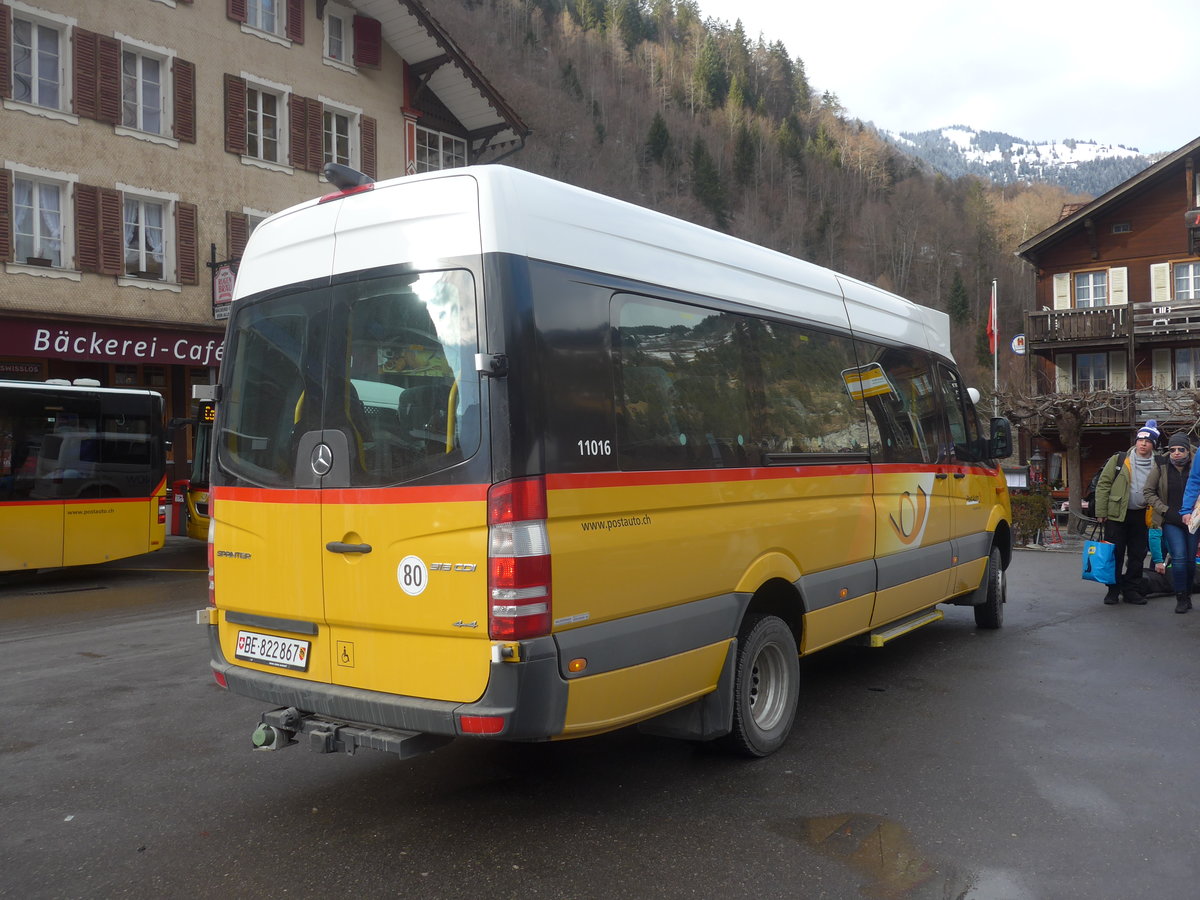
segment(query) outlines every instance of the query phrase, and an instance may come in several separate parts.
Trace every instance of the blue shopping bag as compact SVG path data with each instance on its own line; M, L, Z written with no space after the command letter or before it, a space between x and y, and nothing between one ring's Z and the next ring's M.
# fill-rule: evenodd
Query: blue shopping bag
M1116 583L1116 564L1114 552L1115 545L1108 542L1089 540L1084 543L1082 561L1082 578L1107 585L1112 585Z

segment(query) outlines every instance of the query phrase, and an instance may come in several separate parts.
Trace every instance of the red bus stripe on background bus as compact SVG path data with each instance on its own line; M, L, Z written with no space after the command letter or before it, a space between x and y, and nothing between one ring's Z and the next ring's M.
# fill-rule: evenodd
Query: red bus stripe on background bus
M281 489L226 487L213 487L209 493L214 501L229 501L283 504L318 504L371 505L486 501L488 484L377 488L302 489Z

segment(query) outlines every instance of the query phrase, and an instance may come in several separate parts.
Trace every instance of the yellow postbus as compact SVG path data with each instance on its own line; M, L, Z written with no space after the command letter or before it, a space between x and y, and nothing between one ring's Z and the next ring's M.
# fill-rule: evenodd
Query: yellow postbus
M323 752L378 748L410 757L458 736L523 741L584 737L635 724L655 733L722 742L737 753L765 756L783 744L798 713L799 657L851 638L874 645L943 616L938 604L971 605L981 628L1001 626L1011 542L1009 497L997 459L1010 454L1010 428L1002 418L983 426L950 354L947 316L836 273L670 217L507 167L483 166L372 183L334 167L326 171L339 190L271 217L254 231L240 268L217 401L211 488L212 605L204 611L217 683L270 705L251 735L266 750L301 743Z
M211 448L213 424L215 420L215 405L206 399L198 404L196 417L171 420L171 425L179 430L188 425L192 428L191 464L188 478L175 481L172 485L176 508L183 521L179 532L193 539L207 541L209 533L209 473L211 465Z
M100 388L96 383L0 381L0 536L0 572L98 563L159 550L164 545L166 516L165 443L162 395L146 390Z

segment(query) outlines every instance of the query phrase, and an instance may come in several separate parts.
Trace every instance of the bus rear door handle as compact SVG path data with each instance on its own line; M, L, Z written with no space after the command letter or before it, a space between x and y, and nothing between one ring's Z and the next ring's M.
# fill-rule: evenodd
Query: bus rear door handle
M327 550L338 553L369 553L373 550L370 544L352 544L339 541L332 541L326 544Z
M966 477L966 473L961 472L957 472L953 474L955 479L962 479Z
M939 472L935 474L936 479L944 480L948 478L948 474L944 472Z

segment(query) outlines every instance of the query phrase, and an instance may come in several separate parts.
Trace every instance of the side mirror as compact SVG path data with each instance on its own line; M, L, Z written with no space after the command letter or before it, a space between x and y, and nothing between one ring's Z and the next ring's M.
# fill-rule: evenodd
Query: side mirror
M1010 421L1003 417L995 417L990 420L991 433L988 456L994 459L1003 459L1012 456L1012 434Z

